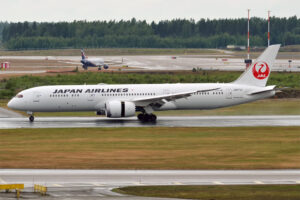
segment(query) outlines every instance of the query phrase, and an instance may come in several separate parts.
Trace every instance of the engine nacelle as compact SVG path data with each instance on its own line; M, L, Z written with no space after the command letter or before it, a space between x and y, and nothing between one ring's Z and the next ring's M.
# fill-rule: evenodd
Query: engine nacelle
M100 111L96 111L96 115L105 115L107 113L103 110L98 110Z
M110 67L108 65L104 64L103 67L104 69L108 69Z
M127 117L134 116L135 114L135 104L131 102L115 101L108 101L110 102L106 102L105 106L106 108L106 116L110 118L114 118Z

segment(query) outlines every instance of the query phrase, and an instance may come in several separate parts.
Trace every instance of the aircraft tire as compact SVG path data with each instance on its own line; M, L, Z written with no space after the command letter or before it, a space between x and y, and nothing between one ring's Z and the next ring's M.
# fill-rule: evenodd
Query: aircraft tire
M150 121L150 115L148 114L144 114L144 117L143 122L146 122Z
M137 118L138 116L138 120L143 121L144 119L144 114L140 113L141 114L138 114Z
M29 118L30 123L31 122L34 122L34 116L31 115Z
M151 114L142 114L142 113L138 115L138 119L142 122L156 122L157 117L155 116L157 115Z
M153 114L149 115L149 121L154 122L156 122L157 118L157 116Z

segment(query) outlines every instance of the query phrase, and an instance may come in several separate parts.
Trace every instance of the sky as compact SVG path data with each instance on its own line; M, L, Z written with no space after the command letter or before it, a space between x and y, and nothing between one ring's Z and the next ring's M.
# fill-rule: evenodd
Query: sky
M268 9L271 11L271 16L282 17L288 17L296 15L300 18L300 0L212 0L0 0L1 6L1 17L0 21L17 22L29 21L46 22L70 21L79 20L85 20L90 21L101 20L128 20L134 17L139 20L146 20L147 22L174 19L179 18L192 19L198 20L202 18L208 19L231 18L238 18L247 17L247 9L251 10L251 16L266 18Z

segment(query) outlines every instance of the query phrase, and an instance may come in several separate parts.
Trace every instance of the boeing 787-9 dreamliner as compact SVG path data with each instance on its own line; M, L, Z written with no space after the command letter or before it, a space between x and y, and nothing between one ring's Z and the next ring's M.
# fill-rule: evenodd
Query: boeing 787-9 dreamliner
M156 117L153 113L154 111L175 110L210 109L232 106L270 97L275 94L275 86L265 86L269 77L276 57L281 45L273 45L268 47L238 79L230 83L193 83L161 84L130 84L108 85L104 84L92 85L62 85L44 86L36 87L19 92L15 97L8 102L8 107L17 110L25 111L30 115L29 120L34 121L34 112L55 112L94 111L99 115L105 115L110 118L119 118L135 116L136 112L140 112L137 117L141 122L152 122L156 121Z

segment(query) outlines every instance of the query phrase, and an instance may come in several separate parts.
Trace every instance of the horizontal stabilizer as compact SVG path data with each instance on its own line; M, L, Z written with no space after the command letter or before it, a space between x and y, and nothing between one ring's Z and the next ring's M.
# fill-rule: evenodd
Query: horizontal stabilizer
M263 87L263 88L257 90L251 91L253 92L248 93L248 95L254 95L266 92L273 91L275 89L276 85L272 85L272 86Z

